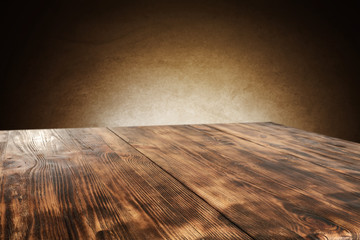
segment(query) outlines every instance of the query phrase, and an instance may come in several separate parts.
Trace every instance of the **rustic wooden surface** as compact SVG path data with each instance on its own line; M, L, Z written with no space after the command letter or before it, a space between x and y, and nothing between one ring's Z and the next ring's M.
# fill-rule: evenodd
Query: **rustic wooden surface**
M307 132L271 123L249 123L245 124L225 124L100 128L0 131L0 239L360 239L360 144Z

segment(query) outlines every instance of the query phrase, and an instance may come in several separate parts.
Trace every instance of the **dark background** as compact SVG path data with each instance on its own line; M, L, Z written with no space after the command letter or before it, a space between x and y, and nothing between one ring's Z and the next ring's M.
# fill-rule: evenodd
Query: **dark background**
M1 36L1 65L0 130L12 129L111 126L229 122L271 121L332 136L360 142L359 88L357 82L359 78L359 4L354 1L213 1L136 1L26 1L13 1L2 5Z

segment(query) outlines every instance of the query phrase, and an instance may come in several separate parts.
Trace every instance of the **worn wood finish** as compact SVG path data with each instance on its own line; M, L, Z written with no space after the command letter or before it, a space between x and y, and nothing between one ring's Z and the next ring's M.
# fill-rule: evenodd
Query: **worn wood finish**
M254 123L250 124L233 124L229 125L223 124L215 124L210 126L222 131L270 148L279 150L299 157L316 164L333 169L332 170L341 172L360 179L360 167L358 163L360 160L360 151L358 146L356 149L357 144L333 138L326 138L318 134L310 133L304 134L304 132L299 130L293 129L270 123Z
M360 196L350 193L355 192L360 188L356 183L337 178L341 182L328 186L334 180L325 168L304 164L300 165L297 159L263 147L248 141L215 130L209 126L200 125L191 127L183 126L129 128L116 128L114 131L179 179L185 182L190 188L224 213L231 219L256 238L279 238L283 236L287 238L293 238L297 235L303 237L309 237L317 235L345 237L359 237L359 220L358 207L355 202L349 207L342 201L329 201L327 195L346 193L356 200ZM350 208L344 212L344 206ZM269 226L269 215L272 219ZM246 219L245 223L241 223L242 219ZM267 227L258 228L259 225ZM352 210L356 211L355 215Z
M25 239L30 237L48 239L164 239L197 239L206 238L229 239L252 239L209 205L167 173L107 129L59 129L61 130L15 131L10 132L7 150L2 157L1 174L1 239Z
M234 147L222 147L220 148L225 155L237 162L239 162L248 169L266 176L274 181L267 189L271 191L277 183L287 187L279 192L273 192L279 197L283 196L289 201L302 206L314 213L318 214L317 220L323 219L324 222L333 221L351 231L353 236L359 237L360 215L360 207L359 203L360 195L360 181L346 174L342 174L336 171L331 171L308 160L306 155L304 159L291 155L284 151L280 151L267 147L259 146L259 145L231 135L227 135L214 129L213 127L204 126L193 126L202 130L207 134L218 141L223 142L232 142ZM244 161L238 157L236 151L233 151L235 145L235 149L241 149L252 153L255 158L249 157ZM306 202L300 203L299 198L307 198ZM251 158L251 164L247 161ZM319 225L322 222L318 221Z
M102 128L0 131L0 239L221 239L360 239L360 144L345 141L270 123L253 123L249 124L227 124Z

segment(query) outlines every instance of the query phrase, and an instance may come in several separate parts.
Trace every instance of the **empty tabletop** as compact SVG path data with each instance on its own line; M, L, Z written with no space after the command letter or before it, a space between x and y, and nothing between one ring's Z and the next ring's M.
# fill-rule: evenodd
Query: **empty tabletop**
M93 128L26 130L0 131L0 239L360 239L360 144L271 123L237 123L225 124Z

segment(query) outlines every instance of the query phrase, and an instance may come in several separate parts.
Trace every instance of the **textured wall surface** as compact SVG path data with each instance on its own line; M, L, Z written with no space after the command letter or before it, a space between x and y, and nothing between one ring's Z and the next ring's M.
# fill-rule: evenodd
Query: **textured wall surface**
M360 142L359 88L355 85L359 75L359 58L358 40L355 36L354 9L358 6L352 5L331 6L315 5L309 1L212 1L72 1L53 4L14 3L8 7L5 28L7 32L3 46L2 85L0 129L144 125L233 122L271 121L307 130Z

